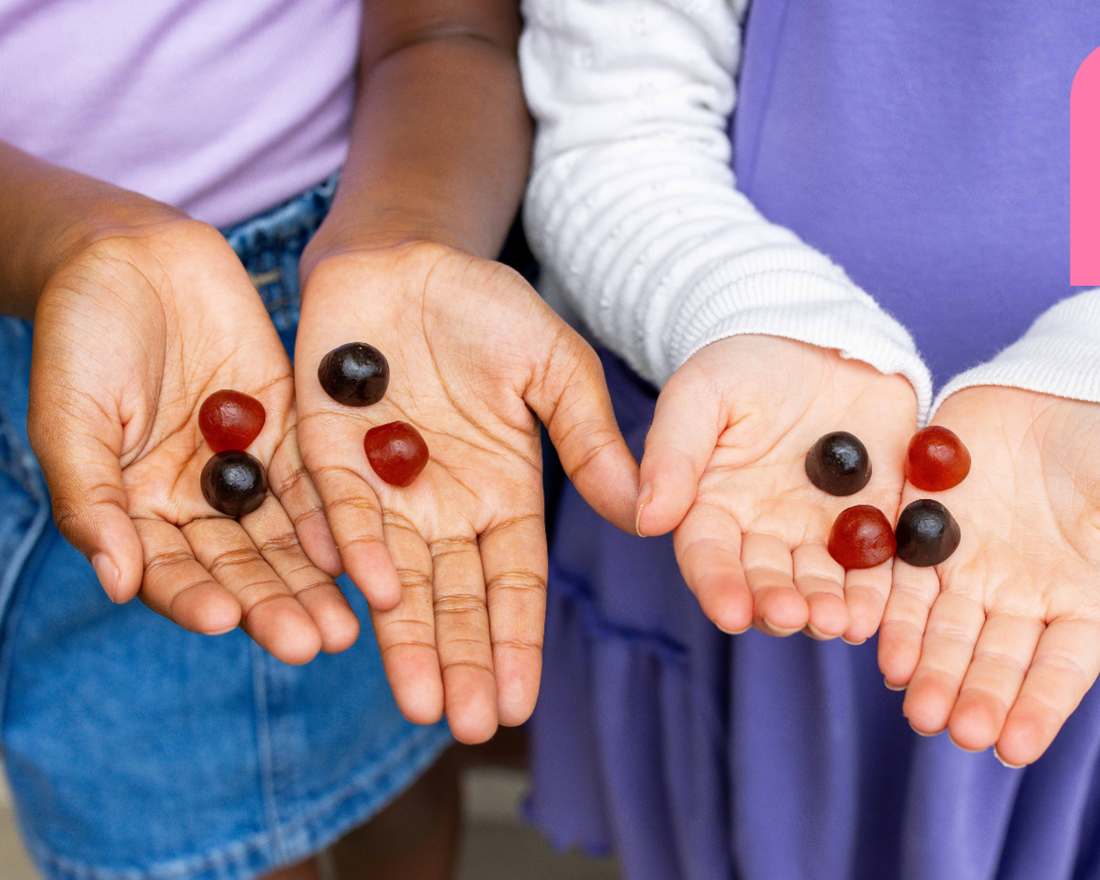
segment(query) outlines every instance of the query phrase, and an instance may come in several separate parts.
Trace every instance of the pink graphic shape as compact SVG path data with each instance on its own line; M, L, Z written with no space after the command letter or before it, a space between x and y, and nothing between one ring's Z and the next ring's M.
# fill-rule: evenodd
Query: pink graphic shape
M1070 284L1074 286L1100 286L1100 48L1088 55L1077 71L1071 91L1071 250Z

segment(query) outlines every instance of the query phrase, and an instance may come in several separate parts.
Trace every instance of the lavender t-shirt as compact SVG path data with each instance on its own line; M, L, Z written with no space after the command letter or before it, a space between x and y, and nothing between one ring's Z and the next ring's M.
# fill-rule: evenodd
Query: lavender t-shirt
M270 207L331 174L345 160L359 42L360 4L354 0L0 0L0 139L42 158L173 204L214 225L227 225Z

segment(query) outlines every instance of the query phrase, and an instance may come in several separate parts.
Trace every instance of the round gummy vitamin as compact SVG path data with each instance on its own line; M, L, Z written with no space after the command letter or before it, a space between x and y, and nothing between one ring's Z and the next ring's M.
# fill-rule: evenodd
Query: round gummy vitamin
M322 387L328 395L338 402L350 406L365 406L374 404L382 399L388 387L389 369L387 361L380 351L367 343L355 342L337 348L325 355L318 368L318 377Z
M806 456L805 467L808 478L818 488L833 496L846 496L854 494L866 486L871 477L872 471L869 454L860 440L850 433L838 431L822 436L811 448Z
M263 465L254 457L242 451L217 452L205 465L201 477L201 487L204 498L216 510L231 517L237 518L253 511L261 505L267 493L267 479Z
M929 426L917 432L909 442L905 466L905 478L914 486L925 491L943 491L958 485L968 475L971 465L971 456L957 435L948 429L940 426Z
M365 435L364 446L370 465L382 480L392 485L404 487L412 483L426 465L429 457L426 443L416 428L405 422L397 421L370 429Z
M244 393L232 390L220 390L207 397L199 410L199 428L208 443L215 453L230 450L244 450L256 439L263 427L266 416L264 407L258 400Z
M896 557L914 566L925 567L937 565L946 560L957 548L961 539L960 526L945 506L934 500L922 499L908 505L901 514L895 532L897 544Z
M870 505L857 505L842 511L834 523L829 536L828 553L847 570L874 567L890 559L894 554L897 547L893 530L885 515L878 509Z

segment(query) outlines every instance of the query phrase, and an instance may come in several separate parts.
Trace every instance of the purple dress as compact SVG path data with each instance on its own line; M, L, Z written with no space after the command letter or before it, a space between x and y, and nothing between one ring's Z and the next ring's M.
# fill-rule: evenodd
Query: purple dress
M1006 770L991 753L965 754L944 736L922 739L901 715L902 695L885 689L874 645L720 634L704 617L678 573L670 538L639 540L605 525L568 486L561 499L552 554L544 680L533 727L535 787L529 814L557 845L618 852L628 880L1060 880L1100 878L1100 691L1091 690L1043 758L1025 770ZM1018 338L1039 313L1069 294L1069 93L1074 71L1100 41L1100 5L1096 1L932 0L916 4L877 0L754 0L749 12L733 136L739 185L769 219L787 226L838 262L913 333L939 384ZM652 417L656 393L610 354L604 359L621 426L637 456Z

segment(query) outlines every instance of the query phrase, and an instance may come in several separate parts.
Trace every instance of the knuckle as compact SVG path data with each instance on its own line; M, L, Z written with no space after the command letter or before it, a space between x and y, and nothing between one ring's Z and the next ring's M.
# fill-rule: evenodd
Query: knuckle
M1050 651L1041 657L1036 657L1032 664L1033 668L1044 668L1060 678L1070 677L1081 684L1090 682L1090 675L1077 659L1070 654L1062 651Z
M241 620L242 628L247 628L252 618L257 610L265 607L278 600L283 600L289 598L286 594L277 592L267 592L254 601L248 601L246 597L240 595L241 603Z
M383 526L387 528L397 529L415 534L418 534L417 528L411 519L407 516L399 512L392 509L385 509L382 514Z
M529 526L534 526L541 531L543 530L543 516L541 512L539 513L523 513L514 515L494 523L490 528L486 530L487 534L514 530L518 527Z
M449 537L436 539L430 542L429 547L431 554L434 559L468 553L473 550L473 545L470 540L459 537Z
M125 511L126 507L126 499L124 491L117 487L106 485L98 485L93 487L83 489L79 495L70 490L62 490L52 489L51 494L51 510L54 522L59 531L67 538L78 537L94 526L96 517L95 510L102 505L114 505Z
M326 512L330 518L353 517L359 517L366 515L373 517L377 516L377 508L367 499L358 495L344 495L333 499L326 504Z
M385 644L380 647L380 653L385 664L388 661L393 652L402 649L408 648L434 650L436 646L427 640L414 638L402 638Z
M384 540L379 536L372 534L359 534L342 541L338 541L340 551L342 554L354 548L363 547L369 549L380 547L387 549Z
M242 548L231 548L217 553L207 567L211 574L217 577L222 573L243 567L254 563L257 559L255 552L250 549Z
M53 520L59 532L67 538L80 534L84 529L88 518L85 506L74 502L71 498L61 495L53 495L51 499L51 504Z
M397 567L398 576L403 588L411 590L425 590L430 592L432 588L432 582L430 576L422 570L406 567Z
M508 637L506 638L498 638L493 640L494 649L499 650L513 650L525 652L541 652L543 648L543 641L541 638L537 639L518 637Z
M271 476L272 486L280 496L298 493L310 485L310 474L303 464L297 463L287 463L280 466Z
M319 589L327 590L334 585L333 581L323 576L318 576L317 572L311 565L305 564L299 568L287 573L284 577L284 582L303 572L312 572L310 579L301 584L297 584L291 587L293 593L297 596Z
M443 670L454 670L467 669L479 673L483 673L493 677L494 671L491 663L471 658L462 658L464 659L449 660L442 663Z
M590 437L585 443L585 447L580 458L570 469L570 479L576 480L588 469L593 466L604 451L617 442L618 438L601 429L592 431L590 425L577 425L576 430L585 429L585 436Z
M446 595L438 595L433 598L433 607L436 617L460 617L477 615L483 612L485 608L484 602L477 596L470 594L450 594Z
M961 622L952 622L942 621L929 628L929 634L939 640L959 644L973 644L975 640L973 632Z
M181 549L155 552L150 557L146 565L146 577L154 577L164 571L180 565L194 561L194 557L187 551Z
M282 555L293 552L299 549L298 535L293 531L281 531L261 538L257 542L257 547L262 555Z
M325 522L325 516L323 510L315 507L310 507L303 510L297 511L293 513L290 518L295 531L295 536L299 532L303 525L311 521L319 519Z
M1001 668L1016 673L1024 673L1029 665L1028 661L1007 651L990 648L979 648L975 653L975 659L994 667Z
M517 593L524 597L533 593L540 596L546 593L547 586L547 580L545 576L527 569L514 569L494 573L486 582L486 594Z

